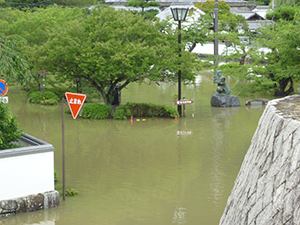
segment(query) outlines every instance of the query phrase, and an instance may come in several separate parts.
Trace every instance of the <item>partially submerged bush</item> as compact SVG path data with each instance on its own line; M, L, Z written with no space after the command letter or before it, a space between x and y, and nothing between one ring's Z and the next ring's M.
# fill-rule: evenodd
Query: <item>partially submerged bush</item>
M13 117L11 112L7 104L0 102L0 150L7 149L9 149L19 147L18 143L20 138L24 135L22 131L17 128L19 128L19 124L17 123L15 119L17 117Z
M92 104L84 104L82 107L82 116L78 116L81 118L90 119L108 119L110 116L110 110L111 110L109 106L102 104L94 103L90 103Z
M128 103L126 104L118 107L113 117L115 119L127 119L131 117L131 116L138 117L157 117L174 118L175 116L179 116L178 111L170 107L166 106L157 105L149 103Z
M40 104L44 104L44 99L43 101L44 93L43 91L34 91L36 92L31 92L29 95L29 102L31 103ZM58 104L59 100L60 101L58 96L54 93L51 91L46 90L45 93L45 104L48 105L53 105Z

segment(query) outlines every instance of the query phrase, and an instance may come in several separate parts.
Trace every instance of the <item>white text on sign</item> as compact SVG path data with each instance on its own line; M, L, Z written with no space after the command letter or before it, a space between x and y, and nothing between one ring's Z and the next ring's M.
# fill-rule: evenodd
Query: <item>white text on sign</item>
M192 104L193 102L193 100L179 100L174 102L176 103L174 104L179 105Z
M71 98L70 100L70 104L82 104L81 100L80 99L76 99L75 97L75 99Z

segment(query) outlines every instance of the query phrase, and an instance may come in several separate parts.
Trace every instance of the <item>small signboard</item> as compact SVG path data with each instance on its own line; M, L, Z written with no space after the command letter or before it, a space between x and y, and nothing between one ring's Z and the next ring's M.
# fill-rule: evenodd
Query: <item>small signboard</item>
M80 111L86 98L86 95L82 94L67 92L65 94L70 110L73 117L75 119L77 118L78 114Z
M192 104L193 102L193 100L181 99L183 100L179 100L175 101L175 104L178 105Z
M5 97L1 96L0 97L0 102L7 103L8 103L8 97L6 95Z
M7 94L8 88L6 82L4 80L0 80L0 96L5 96Z

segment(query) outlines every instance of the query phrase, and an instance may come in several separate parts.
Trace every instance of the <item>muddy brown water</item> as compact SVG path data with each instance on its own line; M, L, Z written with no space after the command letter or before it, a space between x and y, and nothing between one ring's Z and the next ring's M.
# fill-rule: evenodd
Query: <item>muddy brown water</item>
M264 106L246 107L245 103L248 99L240 98L241 107L235 108L211 108L210 99L216 88L212 80L212 73L203 73L197 77L196 84L182 85L182 96L194 100L193 104L186 106L186 118L172 119L148 119L142 122L137 122L110 120L92 120L74 119L67 113L65 117L66 185L79 191L79 195L75 197L68 197L56 208L29 213L20 214L6 218L0 218L0 225L18 224L67 225L167 225L175 224L186 225L214 225L218 224L244 156L249 146ZM28 103L24 91L11 86L8 93L10 107L24 131L55 146L55 169L59 174L60 182L62 182L62 170L61 105L45 107ZM156 84L130 84L127 89L121 91L122 103L131 102L149 102L157 104L164 104L176 108L172 100L172 96L177 90L177 84Z

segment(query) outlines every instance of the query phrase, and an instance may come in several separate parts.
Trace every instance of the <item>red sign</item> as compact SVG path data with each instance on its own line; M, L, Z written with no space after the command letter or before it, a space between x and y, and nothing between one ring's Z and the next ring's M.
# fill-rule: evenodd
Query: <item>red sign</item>
M86 95L82 94L66 92L65 95L70 109L72 114L73 118L76 119L80 110L81 109L86 98Z
M175 101L175 104L178 105L192 104L193 102L193 100L181 99L183 100L179 100Z
M5 96L8 90L8 88L6 82L4 80L0 80L0 96Z

